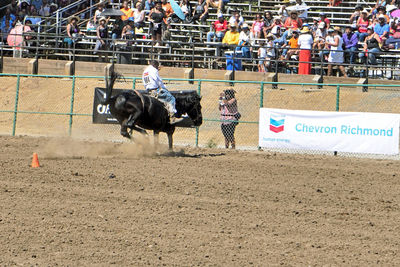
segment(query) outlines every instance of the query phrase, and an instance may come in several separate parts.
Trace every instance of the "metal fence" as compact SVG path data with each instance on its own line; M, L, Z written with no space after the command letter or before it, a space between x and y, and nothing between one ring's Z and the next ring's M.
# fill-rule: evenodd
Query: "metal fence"
M196 90L202 97L203 125L197 128L178 128L174 136L174 144L181 145L224 148L224 138L221 132L221 124L218 100L221 92L226 89L231 88L235 89L239 112L243 114L235 131L236 147L240 149L253 150L258 149L258 134L259 112L261 107L303 110L340 111L391 113L400 113L400 85L384 85L289 83L254 81L232 81L192 79L164 79L165 83L170 90ZM0 134L11 135L69 136L85 139L121 141L125 140L119 135L119 125L102 125L92 124L93 96L95 87L104 87L104 77L86 76L27 75L23 74L0 74L2 85L0 92ZM124 81L117 81L115 88L122 89L143 89L141 78L133 77L126 77ZM161 143L167 143L166 135L160 135ZM368 92L362 89L368 85ZM320 153L315 151L307 151L313 153ZM317 88L323 85L323 89ZM140 134L134 133L134 137Z

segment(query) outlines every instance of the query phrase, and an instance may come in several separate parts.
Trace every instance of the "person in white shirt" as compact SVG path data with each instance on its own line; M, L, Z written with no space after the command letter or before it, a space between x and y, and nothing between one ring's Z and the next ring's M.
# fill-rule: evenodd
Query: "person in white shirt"
M175 124L183 120L183 118L176 118L175 115L177 111L175 106L176 102L175 97L168 91L161 78L159 74L159 70L160 66L159 62L154 59L144 71L142 76L142 80L146 91L152 95L157 97L157 99L164 103L170 115L170 124Z
M307 20L308 16L307 8L308 8L306 3L302 0L296 0L296 7L299 7L299 13L298 17L302 19L304 23Z
M238 29L242 29L241 28L244 23L244 18L241 16L239 11L238 10L234 10L236 11L233 11L233 15L231 17L228 22L229 26L231 24L236 24Z

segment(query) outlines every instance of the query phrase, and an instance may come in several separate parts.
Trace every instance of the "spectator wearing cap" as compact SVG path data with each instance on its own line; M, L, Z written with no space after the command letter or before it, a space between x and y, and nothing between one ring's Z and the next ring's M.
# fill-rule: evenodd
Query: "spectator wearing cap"
M330 48L330 52L328 58L328 71L327 75L330 76L332 75L332 69L333 65L338 65L339 69L344 77L348 77L347 76L344 66L342 65L344 61L343 44L343 40L341 36L340 35L341 31L340 27L336 27L330 32L329 36L326 39L326 48Z
M237 30L237 25L234 23L230 23L229 25L229 29L225 34L223 39L222 42L223 45L238 45L239 41L239 33Z
M381 15L378 16L378 23L376 24L374 28L374 32L380 37L383 42L384 43L389 36L390 28L389 24L387 24L387 20L385 16L381 14Z
M368 11L362 9L360 18L357 20L357 24L356 25L358 30L359 36L359 41L364 42L365 37L368 36L367 29L370 25L370 21L368 17Z
M364 64L368 62L366 60L368 56L368 59L370 64L376 65L377 63L376 57L379 52L381 51L380 49L381 39L378 34L374 33L374 28L370 25L367 30L368 35L365 39L365 43L363 47L363 51L359 53L360 64Z
M217 39L217 42L221 42L228 28L228 23L224 18L223 14L222 13L218 13L218 19L213 23L212 24L212 31L208 32L207 35L207 42L216 41L215 39Z
M330 28L330 20L327 18L325 13L324 12L320 12L319 14L320 18L319 22L324 21L327 26L327 28Z
M343 42L345 50L345 56L349 58L349 62L350 64L354 64L355 62L356 52L358 49L358 38L356 33L354 33L354 27L352 26L346 26L345 32L343 35Z
M124 0L122 6L120 10L125 14L122 17L121 15L121 19L122 21L126 21L131 17L133 17L133 10L130 8L127 0Z
M240 14L239 10L234 10L232 15L229 20L229 24L234 24L232 23L236 24L237 28L237 30L240 30L244 22L244 19Z
M302 74L307 75L311 74L311 51L313 43L313 37L308 27L303 27L301 31L300 30L300 35L298 39L298 44L300 49L299 56L299 62L300 60L298 74Z
M253 45L253 40L249 27L250 26L246 23L245 22L242 26L242 30L239 35L239 41L238 46L236 49L237 51L241 51L242 53L242 57L246 58L250 58L251 57L251 53L250 52L252 48L251 49L251 45Z
M264 25L264 22L260 14L256 14L255 21L253 23L250 31L253 39L257 39L260 38L261 33Z

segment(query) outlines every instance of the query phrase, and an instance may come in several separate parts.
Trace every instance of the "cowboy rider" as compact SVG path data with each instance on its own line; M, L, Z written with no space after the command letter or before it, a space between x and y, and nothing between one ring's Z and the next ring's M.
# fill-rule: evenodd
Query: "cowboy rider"
M169 113L170 117L170 124L175 124L183 120L183 118L176 118L175 114L177 111L175 106L176 102L175 98L167 89L163 82L161 77L159 75L159 71L160 65L158 61L152 60L149 65L144 71L142 77L143 83L145 88L147 92L154 96L155 95L160 101L164 103Z

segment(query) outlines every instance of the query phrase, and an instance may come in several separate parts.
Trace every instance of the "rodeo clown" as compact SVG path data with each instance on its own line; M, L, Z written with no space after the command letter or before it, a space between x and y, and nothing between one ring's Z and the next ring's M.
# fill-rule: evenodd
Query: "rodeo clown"
M167 89L163 82L161 77L159 75L159 62L153 59L150 64L144 71L142 77L143 83L146 90L150 95L155 96L159 100L164 103L169 113L170 119L170 124L175 124L183 120L183 118L176 118L175 114L177 111L175 106L176 102L175 98Z

